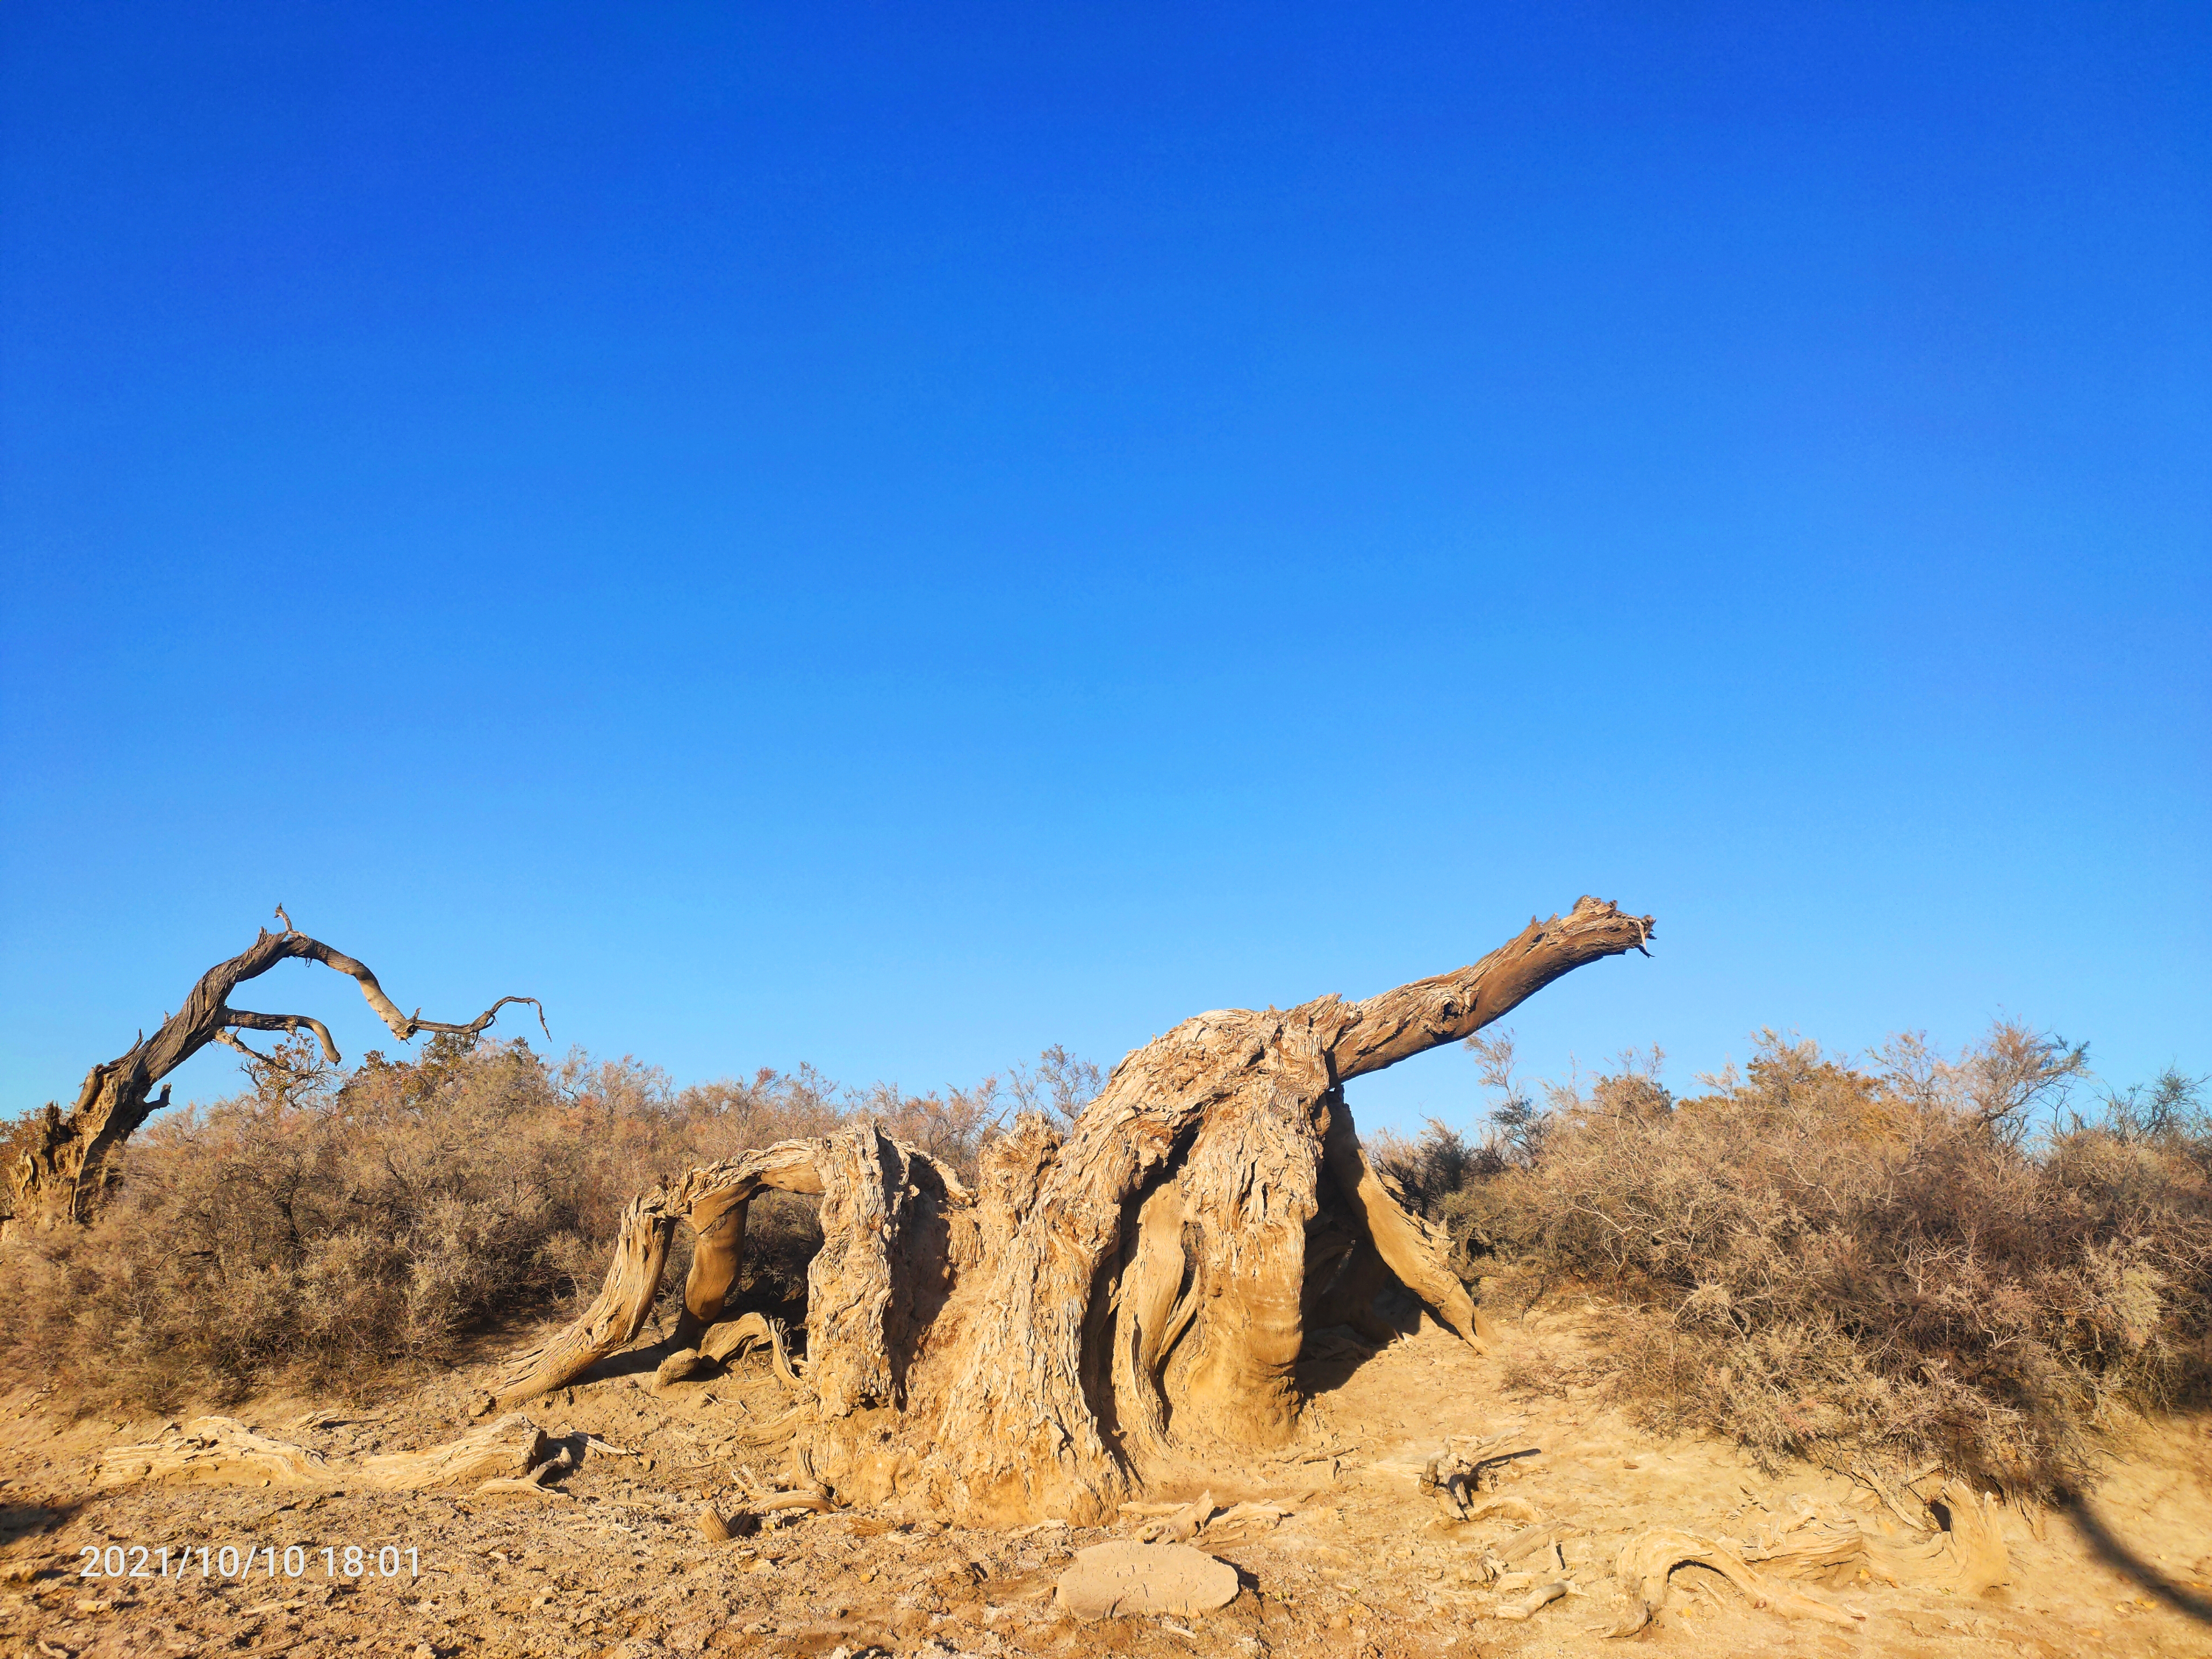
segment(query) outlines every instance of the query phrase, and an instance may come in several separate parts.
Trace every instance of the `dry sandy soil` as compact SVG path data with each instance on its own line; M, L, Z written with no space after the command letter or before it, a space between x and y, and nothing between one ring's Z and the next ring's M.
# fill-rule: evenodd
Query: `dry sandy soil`
M581 1458L546 1497L293 1492L262 1487L94 1486L94 1465L106 1446L154 1438L160 1421L68 1418L52 1401L20 1389L0 1409L0 1653L46 1656L231 1654L538 1654L983 1655L1618 1655L1638 1646L1687 1655L2212 1655L2212 1428L2201 1419L2159 1425L2117 1454L2092 1519L2113 1540L2100 1553L2077 1516L2005 1515L2013 1582L1978 1597L1857 1580L1811 1592L1863 1618L1849 1632L1752 1607L1716 1576L1683 1568L1659 1621L1627 1642L1604 1638L1627 1605L1612 1569L1623 1540L1650 1525L1739 1538L1812 1505L1825 1514L1869 1515L1875 1501L1842 1478L1804 1467L1767 1474L1717 1442L1653 1439L1584 1389L1510 1395L1504 1382L1579 1356L1576 1314L1555 1311L1509 1326L1501 1353L1479 1356L1431 1324L1370 1357L1312 1363L1307 1440L1286 1457L1215 1468L1204 1483L1218 1503L1272 1498L1290 1517L1254 1542L1217 1551L1237 1569L1243 1589L1226 1608L1198 1616L1080 1622L1057 1611L1053 1590L1073 1552L1118 1531L969 1531L890 1510L800 1514L721 1543L702 1535L701 1510L739 1510L744 1469L764 1480L784 1472L787 1394L758 1358L712 1380L652 1393L652 1353L619 1357L589 1382L532 1403L532 1419ZM1481 1433L1538 1450L1503 1468L1500 1487L1560 1527L1572 1594L1520 1624L1502 1620L1474 1563L1520 1521L1451 1522L1417 1488L1420 1466L1452 1437ZM229 1413L337 1460L453 1439L467 1416L466 1385L457 1378L397 1403L351 1414L309 1400L255 1399ZM82 1577L85 1556L133 1565L144 1545L149 1577ZM228 1581L217 1570L224 1546L277 1552ZM363 1575L346 1577L348 1546L362 1549ZM635 1455L590 1449L587 1435Z

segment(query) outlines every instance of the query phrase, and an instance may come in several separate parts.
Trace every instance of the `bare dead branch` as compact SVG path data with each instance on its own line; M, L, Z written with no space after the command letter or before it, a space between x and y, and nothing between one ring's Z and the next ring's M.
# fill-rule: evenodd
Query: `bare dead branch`
M228 1029L216 1032L215 1041L235 1050L253 1061L264 1066L276 1066L275 1058L253 1048L234 1036Z
M355 979L380 1018L404 1042L425 1030L462 1036L481 1034L509 1002L529 1002L550 1038L541 1005L532 997L504 997L467 1024L447 1024L401 1013L366 964L296 930L281 905L276 914L286 931L274 934L263 928L248 949L204 972L175 1014L167 1016L149 1039L142 1030L123 1056L91 1067L70 1115L50 1111L42 1118L38 1139L9 1172L14 1206L6 1224L34 1211L48 1219L86 1220L102 1199L112 1177L111 1158L158 1105L149 1097L154 1085L210 1043L220 1042L265 1065L271 1061L229 1034L238 1030L313 1031L331 1063L341 1056L325 1025L308 1016L263 1014L229 1008L227 999L238 985L260 976L284 960L318 961Z
M264 1030L281 1030L295 1036L302 1028L310 1031L318 1038L325 1060L334 1065L341 1062L341 1055L325 1024L312 1017L289 1014L275 1015L229 1009L225 1024L228 1028ZM216 1039L248 1053L254 1052L219 1031Z
M1584 896L1565 916L1531 921L1520 935L1468 968L1398 988L1352 1006L1354 1019L1331 1045L1340 1079L1347 1079L1383 1068L1441 1043L1467 1038L1558 978L1592 961L1633 950L1649 956L1645 946L1656 932L1653 917L1628 915L1612 902Z

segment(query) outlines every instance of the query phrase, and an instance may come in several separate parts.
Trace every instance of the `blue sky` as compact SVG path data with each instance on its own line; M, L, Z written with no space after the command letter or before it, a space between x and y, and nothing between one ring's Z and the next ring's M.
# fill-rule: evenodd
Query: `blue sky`
M1057 1041L1104 1061L1200 1009L1361 994L1462 963L1586 890L1660 918L1656 958L1602 963L1544 992L1511 1022L1538 1071L1657 1042L1679 1085L1778 1024L1850 1049L1907 1026L1957 1043L2002 1011L2084 1040L2112 1082L2211 1066L2212 12L2187 4L1408 7L60 6L0 11L0 1111L67 1095L283 902L303 928L372 962L404 1005L461 1018L504 992L544 996L556 1039L703 1079L808 1060L847 1082L964 1083ZM1450 1049L1358 1086L1364 1123L1472 1115L1474 1067ZM350 1055L382 1036L343 980L293 965L237 1000L329 1016ZM233 1057L211 1050L178 1077L180 1096L228 1091Z

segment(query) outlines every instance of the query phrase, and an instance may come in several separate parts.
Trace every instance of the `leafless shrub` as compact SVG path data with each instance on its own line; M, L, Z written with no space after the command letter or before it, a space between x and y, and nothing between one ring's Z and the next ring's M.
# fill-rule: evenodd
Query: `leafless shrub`
M522 1045L434 1038L407 1061L371 1053L351 1072L332 1073L295 1042L252 1066L251 1093L157 1117L130 1144L119 1198L91 1229L24 1236L8 1248L22 1316L3 1340L17 1374L48 1376L85 1403L155 1407L223 1400L276 1381L339 1392L366 1393L456 1358L473 1334L595 1295L624 1206L630 1197L696 1164L870 1118L969 1176L1002 1116L1000 1085L915 1096L888 1086L845 1091L809 1068L678 1090L660 1070L631 1061L545 1060ZM798 1315L820 1233L811 1200L769 1193L752 1204L737 1305ZM688 1243L672 1259L667 1295L673 1299L688 1261Z
M1770 1030L1744 1072L1707 1079L1707 1093L1675 1102L1646 1062L1553 1091L1528 1152L1436 1200L1461 1248L1462 1272L1501 1273L1522 1297L1563 1280L1607 1293L1614 1388L1654 1422L1716 1427L1765 1456L1942 1460L1992 1479L2050 1488L2087 1478L2093 1431L2123 1409L2203 1392L2212 1380L2212 1152L2197 1083L2175 1074L2106 1103L2097 1117L2059 1114L2087 1075L2083 1049L2002 1021L1984 1042L1954 1059L1934 1054L1919 1036L1899 1039L1869 1066L1852 1066Z
M1035 1070L1017 1065L1010 1069L1006 1086L1018 1112L1036 1112L1057 1121L1063 1128L1071 1127L1102 1088L1105 1079L1097 1065L1072 1054L1064 1046L1054 1044L1041 1051Z

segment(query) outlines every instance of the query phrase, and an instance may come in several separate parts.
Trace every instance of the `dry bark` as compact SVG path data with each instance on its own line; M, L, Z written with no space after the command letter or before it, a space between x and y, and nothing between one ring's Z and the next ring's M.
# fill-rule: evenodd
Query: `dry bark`
M372 1456L355 1465L332 1464L313 1450L260 1434L235 1419L212 1415L167 1431L155 1442L113 1447L100 1460L96 1484L106 1487L143 1481L173 1481L194 1485L267 1486L324 1490L357 1486L387 1491L416 1491L526 1476L545 1455L545 1436L528 1418L516 1413L472 1431L458 1441L417 1452Z
M1296 1364L1316 1322L1352 1318L1394 1279L1471 1343L1482 1338L1481 1317L1446 1263L1446 1243L1365 1160L1342 1088L1345 1081L1473 1032L1576 966L1645 946L1653 922L1588 897L1466 968L1355 1003L1329 996L1289 1010L1213 1012L1187 1022L1127 1056L1066 1137L1031 1117L988 1148L974 1195L934 1160L866 1125L821 1140L794 1141L698 1170L631 1204L601 1295L575 1323L505 1368L492 1395L506 1405L562 1385L635 1339L653 1306L674 1226L688 1223L699 1237L661 1387L695 1375L739 1340L714 1329L742 1261L745 1206L763 1186L819 1196L823 1243L810 1268L805 1370L778 1366L809 1395L810 1442L830 1484L866 1503L903 1490L988 1525L1045 1516L1096 1522L1147 1480L1218 1448L1279 1445L1300 1430Z
M110 1194L116 1176L115 1154L151 1113L169 1103L168 1087L154 1096L154 1086L210 1042L219 1042L259 1059L234 1033L240 1030L312 1032L331 1063L342 1058L325 1025L308 1015L259 1013L230 1007L227 1000L237 986L289 959L319 962L357 981L366 1001L402 1042L424 1031L473 1036L490 1026L501 1008L515 1001L539 1006L532 997L503 997L470 1023L447 1024L401 1012L366 964L295 930L279 906L283 933L263 931L245 951L209 969L149 1039L143 1032L124 1055L91 1068L69 1114L50 1102L33 1122L33 1142L9 1172L12 1199L10 1212L0 1220L0 1236L26 1224L43 1228L90 1220Z
M666 1256L679 1220L717 1243L714 1252L695 1251L673 1345L691 1349L720 1314L741 1265L744 1208L763 1187L822 1197L823 1243L809 1268L809 1358L803 1386L833 1415L896 1401L914 1345L935 1313L951 1279L949 1210L971 1201L955 1176L926 1154L892 1141L871 1124L823 1139L790 1141L688 1172L680 1181L635 1199L626 1209L602 1291L585 1314L544 1344L507 1363L490 1395L496 1405L513 1404L562 1386L636 1340L658 1297ZM778 1335L778 1376L799 1382Z
M1629 1599L1629 1613L1621 1624L1607 1634L1617 1638L1633 1635L1648 1625L1665 1600L1668 1577L1676 1567L1686 1565L1705 1565L1723 1575L1755 1607L1767 1607L1786 1617L1811 1619L1851 1629L1863 1618L1765 1577L1748 1565L1739 1553L1715 1540L1670 1528L1653 1528L1628 1540L1616 1562L1616 1576Z
M1429 1236L1367 1167L1341 1091L1344 1081L1472 1033L1574 967L1645 945L1653 923L1586 897L1567 915L1536 922L1472 966L1354 1003L1328 996L1292 1009L1212 1012L1188 1021L1125 1058L1063 1146L1022 1147L1019 1171L998 1170L1000 1210L979 1269L963 1275L946 1313L962 1326L936 1417L934 1464L946 1503L988 1520L1047 1514L1087 1521L1110 1510L1167 1442L1279 1443L1291 1430L1308 1280L1308 1234L1322 1221L1370 1249L1446 1322L1473 1338L1474 1310ZM1127 1269L1130 1279L1115 1318L1103 1317ZM1178 1276L1188 1282L1171 1299L1162 1287Z

